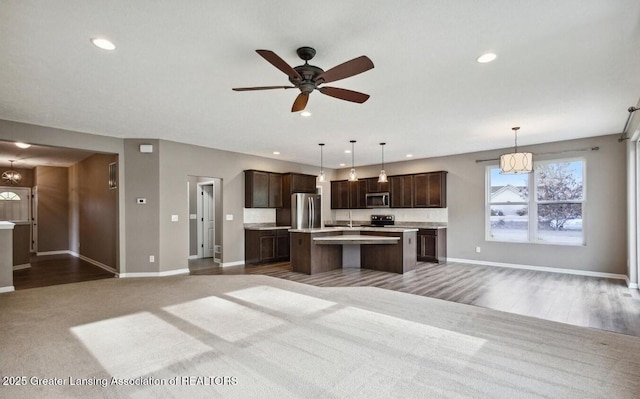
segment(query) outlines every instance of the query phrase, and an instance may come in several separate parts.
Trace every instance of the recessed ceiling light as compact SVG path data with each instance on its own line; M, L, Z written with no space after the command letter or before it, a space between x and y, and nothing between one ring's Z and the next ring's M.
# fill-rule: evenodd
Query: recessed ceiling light
M494 53L486 53L477 58L477 62L482 63L488 63L494 61L497 57L498 56Z
M299 114L304 117L308 117L312 115L311 112L307 111L303 111Z
M20 142L16 142L15 145L20 148L25 149L30 147L31 145L26 143Z
M406 158L410 158L413 157L413 154L408 154L407 153Z
M102 38L92 38L91 41L95 46L104 50L113 50L116 48L114 44L110 41L106 39Z
M351 150L345 150L344 152L348 154L352 153L351 152Z
M280 155L280 152L278 151L273 151L273 154L276 155Z
M341 163L340 162L339 166L343 167L347 165L345 163Z

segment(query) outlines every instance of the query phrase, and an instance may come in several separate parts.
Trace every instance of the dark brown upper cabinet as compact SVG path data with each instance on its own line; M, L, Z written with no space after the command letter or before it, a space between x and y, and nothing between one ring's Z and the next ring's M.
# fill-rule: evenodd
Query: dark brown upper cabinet
M282 207L282 188L283 182L281 174L269 172L253 170L245 170L245 208L275 208Z
M414 188L413 179L413 175L403 175L399 176L394 176L388 177L390 191L390 207L395 208L409 208L413 207L413 192Z
M290 187L289 191L291 194L296 193L316 193L316 176L312 175L308 175L296 173L289 173L284 175L285 188L288 183Z
M390 192L390 208L446 208L446 171L438 171L425 173L388 176L388 183L377 183L377 177L362 179L355 182L350 182L346 180L331 181L331 209L353 209L366 208L366 193Z
M361 180L347 182L349 183L349 209L362 209L366 208L367 181L363 179Z
M440 171L436 172L433 172L414 175L414 207L444 208L447 206L446 201L446 171Z
M367 182L367 192L370 193L380 193L389 192L389 184L388 182L380 183L378 181L378 177L374 177L376 178L369 178L365 179Z
M350 188L348 180L342 180L340 181L331 181L331 209L350 209Z

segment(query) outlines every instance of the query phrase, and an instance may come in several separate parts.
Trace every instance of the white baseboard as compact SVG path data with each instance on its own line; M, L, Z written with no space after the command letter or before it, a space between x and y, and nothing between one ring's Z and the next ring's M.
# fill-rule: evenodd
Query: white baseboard
M221 266L224 267L234 266L245 265L245 262L243 261L237 261L235 262L229 262L221 263Z
M181 269L169 271L161 272L141 272L123 273L117 274L117 277L122 278L127 278L150 277L162 277L178 275L188 275L190 271L187 267L186 269Z
M26 264L16 265L13 266L13 271L26 269L31 267L31 264L29 263Z
M36 255L39 256L56 255L63 254L67 254L76 256L72 251L66 250L59 250L57 251L51 251L37 252Z
M5 287L0 287L0 293L6 293L15 291L15 287L13 286L7 286Z
M633 289L639 289L639 287L637 283L631 283L628 277L626 275L625 278L628 288Z
M198 255L190 255L188 258L188 260L198 259Z
M117 270L114 268L95 260L82 255L76 254L74 255L78 257L78 258L101 268L107 271L112 273L117 274Z
M557 273L577 275L625 280L626 280L628 284L628 279L626 275L609 273L586 271L573 269L555 268L539 266L506 263L476 260L452 258L447 257L447 262L454 262L499 267L539 271Z

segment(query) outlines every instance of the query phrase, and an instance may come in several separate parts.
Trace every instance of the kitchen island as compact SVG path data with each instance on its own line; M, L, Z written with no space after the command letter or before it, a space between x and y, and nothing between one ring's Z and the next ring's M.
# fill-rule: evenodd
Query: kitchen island
M403 273L415 269L417 262L417 229L412 228L376 227L332 227L317 229L290 229L290 240L291 263L293 271L308 274L315 274L345 267L355 267L397 273Z

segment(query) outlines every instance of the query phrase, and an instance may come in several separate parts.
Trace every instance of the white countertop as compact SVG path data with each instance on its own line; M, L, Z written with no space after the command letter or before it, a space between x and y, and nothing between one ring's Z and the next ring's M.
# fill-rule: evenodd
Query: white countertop
M363 227L360 226L356 227L330 227L310 229L292 229L288 231L295 233L314 233L337 232L350 232L348 231L359 232L373 231L380 232L400 233L409 232L416 232L419 230L416 228L390 227Z
M0 229L14 229L14 223L6 221L0 221Z
M316 237L312 239L316 244L345 245L381 244L396 244L400 239L400 237L370 236L372 235L352 235L347 234L343 235Z

